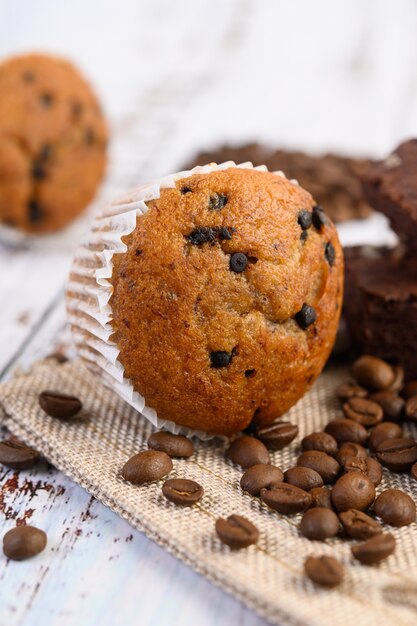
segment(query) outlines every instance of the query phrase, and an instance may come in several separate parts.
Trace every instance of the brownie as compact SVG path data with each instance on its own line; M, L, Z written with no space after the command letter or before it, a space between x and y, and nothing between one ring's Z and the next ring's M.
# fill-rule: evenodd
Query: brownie
M369 167L362 176L363 187L365 196L374 209L383 213L389 218L392 229L396 232L407 248L412 250L417 248L417 139L412 139L403 143L385 160L376 162Z
M391 249L366 246L362 247L345 248L345 284L344 315L352 341L363 352L374 355L403 366L409 379L417 378L417 259L408 256L404 257L400 248Z
M318 204L322 205L332 220L336 222L341 222L351 219L366 218L371 212L371 207L363 200L361 185L359 176L369 167L369 160L348 158L333 154L326 154L322 156L315 156L299 152L276 150L254 143L237 146L224 146L210 152L201 152L185 165L185 169L212 162L220 163L231 160L237 163L250 161L255 165L265 164L271 171L282 170L288 178L295 178L304 188L308 189Z

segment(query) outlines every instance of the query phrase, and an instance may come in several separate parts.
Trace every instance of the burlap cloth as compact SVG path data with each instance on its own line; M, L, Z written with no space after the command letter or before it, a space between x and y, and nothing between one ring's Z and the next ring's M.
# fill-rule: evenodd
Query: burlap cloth
M36 365L30 374L19 376L0 386L0 402L3 409L0 419L13 433L42 452L51 463L153 540L274 624L298 626L386 626L417 625L417 524L392 530L397 540L397 553L378 567L362 566L351 559L349 541L336 539L325 542L311 542L298 534L299 516L286 517L271 511L256 498L242 492L239 486L241 471L224 457L225 441L196 442L196 452L190 460L175 460L172 476L192 478L204 486L205 494L201 502L191 508L180 508L166 501L161 495L161 482L138 488L123 481L119 474L121 467L130 456L146 447L146 440L154 428L132 408L104 386L78 361L59 365L49 360ZM323 373L310 393L290 411L288 417L300 426L300 439L307 433L321 429L328 420L341 414L334 396L335 387L347 374L340 367ZM243 514L260 528L260 539L257 545L234 553L221 544L214 532L215 519L233 513ZM346 566L346 580L340 587L331 591L320 589L302 575L305 557L313 553L336 555ZM80 419L67 424L48 417L39 408L37 394L48 387L77 395L83 400L84 412ZM389 486L400 487L416 497L416 484L407 475L393 475L386 472L380 490ZM271 454L273 462L284 469L294 463L299 447L294 443L285 450Z

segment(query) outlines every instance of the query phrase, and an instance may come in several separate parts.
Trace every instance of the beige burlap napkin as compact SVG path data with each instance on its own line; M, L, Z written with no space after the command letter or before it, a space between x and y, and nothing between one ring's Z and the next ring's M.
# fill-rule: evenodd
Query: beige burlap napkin
M354 562L350 554L350 542L338 538L325 542L310 541L300 536L298 530L299 516L286 517L270 510L256 498L242 492L239 486L241 471L224 457L225 441L196 442L196 452L190 460L175 460L172 476L192 478L203 485L206 494L198 505L183 509L168 502L161 493L161 482L139 488L124 482L118 472L130 456L146 447L146 441L153 427L132 408L104 386L78 361L61 365L46 361L36 365L30 374L20 376L0 386L0 419L15 434L44 454L51 463L136 527L176 556L273 623L282 626L415 626L417 622L417 524L392 530L397 540L397 552L379 567L366 567ZM301 426L299 440L307 433L321 429L328 420L341 414L335 398L335 388L347 373L341 368L332 368L323 373L312 390L288 413L288 418ZM232 513L242 514L256 524L260 531L259 544L234 553L221 544L214 532L215 519ZM313 553L334 555L346 565L346 579L340 587L331 591L320 589L303 576L304 558ZM80 419L65 423L46 416L38 406L37 395L43 389L56 389L79 395L85 408ZM400 487L416 498L416 484L407 475L394 475L386 472L379 491L390 486ZM299 447L295 442L285 450L271 454L273 462L284 469L294 463Z

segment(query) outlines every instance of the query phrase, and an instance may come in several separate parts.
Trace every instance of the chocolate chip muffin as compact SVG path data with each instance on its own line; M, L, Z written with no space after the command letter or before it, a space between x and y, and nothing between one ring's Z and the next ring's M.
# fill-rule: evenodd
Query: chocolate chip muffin
M76 217L93 198L104 171L106 160L107 127L98 102L89 85L72 65L65 60L36 54L11 58L0 65L0 222L31 233L45 233L59 230Z
M339 319L343 287L343 257L335 227L309 193L283 176L265 171L231 168L192 174L176 180L172 188L161 188L159 198L145 202L148 210L136 218L136 227L124 239L125 251L112 257L111 294L112 343L120 351L117 358L124 368L124 375L161 419L204 432L230 435L244 429L252 422L266 424L287 411L307 390L320 373L333 346Z

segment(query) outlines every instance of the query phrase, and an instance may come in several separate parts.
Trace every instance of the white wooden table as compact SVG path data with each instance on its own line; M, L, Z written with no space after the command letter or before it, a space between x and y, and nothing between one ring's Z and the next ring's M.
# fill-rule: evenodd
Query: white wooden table
M277 145L318 151L333 149L355 154L384 155L406 136L417 135L417 6L413 0L353 0L346 2L295 0L140 0L55 2L51 0L0 0L0 56L33 49L48 50L70 56L93 80L107 109L113 128L112 158L108 178L95 205L138 183L175 170L198 149L226 141L260 140ZM0 535L23 519L47 531L49 539L47 551L32 561L13 564L0 556L0 625L78 624L162 626L261 625L265 622L161 549L51 467L44 466L18 474L10 470L0 473ZM33 242L0 242L0 375L3 379L68 341L62 295L72 251L88 221L87 216L62 234ZM393 241L383 219L375 217L367 223L347 224L340 230L344 243Z

